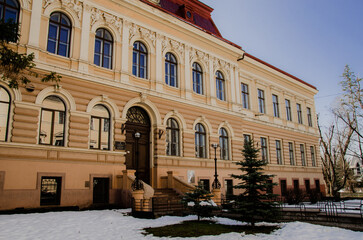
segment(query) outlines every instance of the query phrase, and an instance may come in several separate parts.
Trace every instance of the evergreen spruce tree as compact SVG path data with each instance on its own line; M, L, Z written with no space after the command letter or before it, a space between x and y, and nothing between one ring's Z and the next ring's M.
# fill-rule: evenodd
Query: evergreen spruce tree
M236 212L240 213L243 220L249 222L251 226L255 226L255 223L259 220L272 219L279 214L278 205L274 200L277 195L272 193L272 189L275 184L268 181L274 176L272 175L263 174L263 167L267 165L266 161L262 160L258 160L258 149L256 149L252 141L245 141L242 152L244 159L236 164L240 166L242 173L241 175L232 174L232 177L241 181L234 188L244 190L236 199Z
M202 218L208 217L207 218L213 217L213 213L212 211L218 207L213 206L210 198L214 196L208 191L204 189L202 184L200 182L194 189L189 192L185 193L182 199L182 202L192 210L192 212L198 216L198 222Z

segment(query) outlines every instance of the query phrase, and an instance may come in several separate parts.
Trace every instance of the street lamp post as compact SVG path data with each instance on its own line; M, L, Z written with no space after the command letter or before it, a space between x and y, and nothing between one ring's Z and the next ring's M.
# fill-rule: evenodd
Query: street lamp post
M215 144L211 144L211 145L214 149L215 155L214 162L215 160L215 173L214 177L215 177L213 182L212 184L212 188L215 189L220 189L221 187L221 185L218 179L217 168L217 163L216 150L219 146L220 145L213 143Z
M139 151L138 142L141 136L142 135L138 132L137 131L134 135L135 141L135 166L136 170L135 175L135 179L132 184L131 186L132 190L142 190L143 188L143 184L141 180L139 178L139 171L138 167L139 159Z

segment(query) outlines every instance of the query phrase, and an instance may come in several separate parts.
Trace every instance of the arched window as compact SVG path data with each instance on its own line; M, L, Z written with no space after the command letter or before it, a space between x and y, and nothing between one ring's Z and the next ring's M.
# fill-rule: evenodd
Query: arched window
M172 118L169 118L167 121L167 125L166 132L167 130L166 137L167 148L166 151L167 155L172 156L178 156L180 155L179 146L180 146L179 141L179 126L176 120Z
M227 131L223 128L222 127L219 131L219 135L220 153L220 159L223 160L229 160L229 140Z
M134 75L141 78L147 78L147 49L144 44L138 41L136 41L133 46L133 70L132 68L133 75Z
M48 42L47 51L55 54L67 57L69 57L70 47L71 28L72 28L70 19L64 14L60 12L55 12L50 15L49 25Z
M204 127L202 124L198 123L195 127L195 151L196 157L201 158L206 158L206 132Z
M126 119L127 117L127 122L132 123L139 125L150 126L150 119L147 113L143 108L139 107L131 107L127 112Z
M199 94L203 94L203 74L201 66L197 63L193 63L192 67L193 69L193 91Z
M90 148L92 149L109 150L110 148L110 114L108 110L105 106L99 104L95 106L94 106L91 113L90 132Z
M19 13L20 6L19 5L18 1L14 0L0 0L0 21L3 22L9 22L18 23Z
M108 30L101 28L96 31L95 43L94 58L94 64L95 64L102 67L111 69L112 67L112 58L113 44L113 40L112 36Z
M175 57L172 53L167 53L165 56L165 83L170 86L177 87L178 87L177 78L177 61Z
M65 123L66 117L65 112L66 114L66 109L63 100L56 96L51 96L46 97L42 103L41 118L39 138L39 144L51 145L58 146L64 146Z
M7 141L9 128L10 104L11 100L10 95L7 90L0 86L0 141Z
M218 99L223 101L227 100L225 98L225 81L223 76L221 72L219 71L217 71L216 74L216 94Z

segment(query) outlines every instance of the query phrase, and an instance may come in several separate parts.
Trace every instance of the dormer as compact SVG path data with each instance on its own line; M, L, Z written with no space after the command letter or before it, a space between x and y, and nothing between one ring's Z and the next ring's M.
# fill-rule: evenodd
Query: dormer
M194 13L192 6L184 4L180 6L181 9L181 13L184 18L188 21L193 22L194 20L193 15L194 17L193 11Z

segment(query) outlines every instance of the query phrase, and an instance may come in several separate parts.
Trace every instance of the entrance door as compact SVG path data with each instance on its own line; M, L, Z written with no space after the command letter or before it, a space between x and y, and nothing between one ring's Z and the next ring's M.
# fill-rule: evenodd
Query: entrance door
M109 202L109 178L93 178L93 203L96 204L108 204Z
M128 110L127 114L126 131L126 151L130 152L126 156L126 168L136 170L136 166L138 165L139 179L150 185L150 153L149 155L150 147L149 149L150 141L150 121L148 116L145 110L139 107L133 107ZM140 138L138 139L135 138L135 133L140 133ZM138 157L136 152L138 148Z
M229 199L233 196L233 180L231 179L227 179L226 181L225 179L226 193L226 198Z

